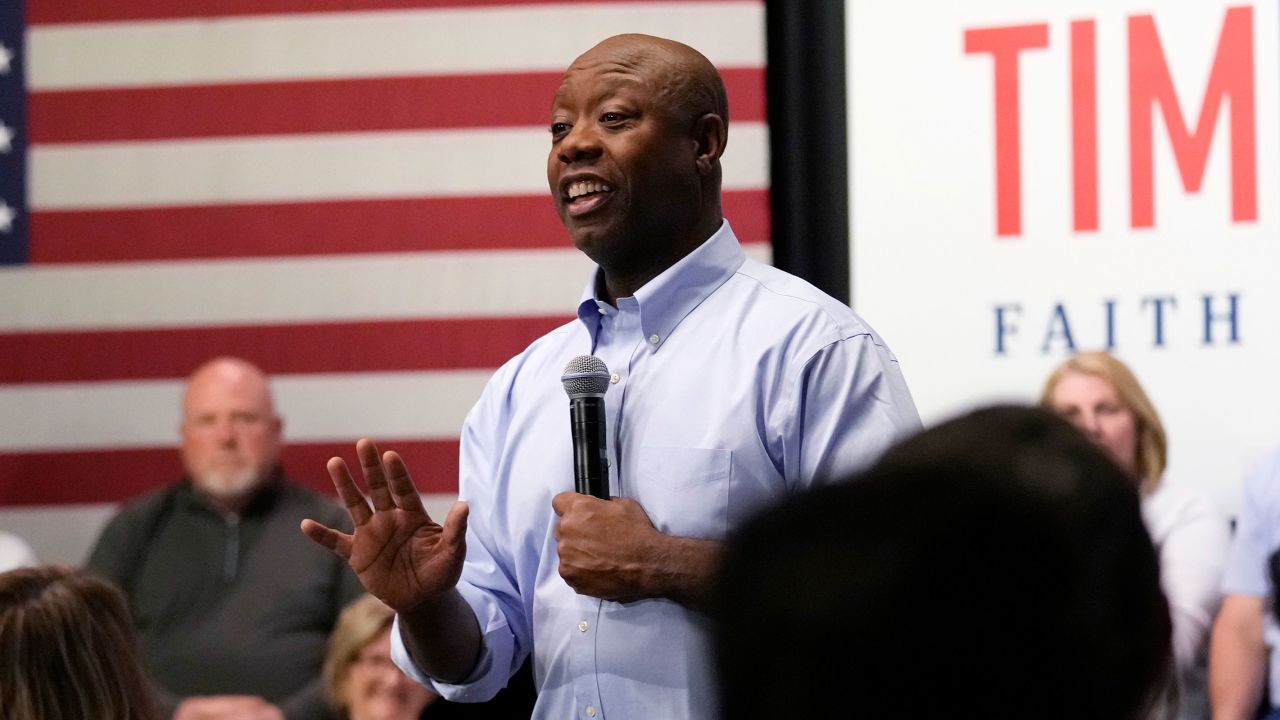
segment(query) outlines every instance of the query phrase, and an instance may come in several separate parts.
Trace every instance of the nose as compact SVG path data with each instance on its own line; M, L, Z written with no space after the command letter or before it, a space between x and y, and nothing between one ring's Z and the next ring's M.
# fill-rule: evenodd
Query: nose
M229 418L222 418L215 423L213 431L219 444L225 446L234 446L236 442L236 435L234 421Z
M417 682L411 679L396 667L394 665L390 667L393 672L385 674L385 678L391 682L396 687L411 690L418 686Z
M558 142L556 150L558 158L562 163L569 164L594 158L600 154L601 150L598 132L593 122L580 122L573 125L569 132Z
M1098 418L1095 413L1086 411L1081 413L1078 418L1078 425L1083 432L1090 437L1096 440L1101 437L1101 426Z

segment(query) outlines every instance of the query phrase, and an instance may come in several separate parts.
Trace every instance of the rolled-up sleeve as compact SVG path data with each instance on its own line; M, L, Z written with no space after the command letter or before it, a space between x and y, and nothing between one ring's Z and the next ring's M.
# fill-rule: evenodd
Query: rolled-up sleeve
M473 510L468 517L466 562L457 589L473 611L481 631L483 648L471 675L456 684L446 683L429 676L415 665L401 639L398 617L393 626L392 658L407 675L432 688L447 700L459 702L484 702L501 690L528 655L532 646L531 623L524 610L513 562L503 550L514 547L507 529L492 510L504 504L495 477L495 458L500 452L506 418L502 392L494 391L495 384L503 382L500 369L464 422L460 443L460 499L465 500Z

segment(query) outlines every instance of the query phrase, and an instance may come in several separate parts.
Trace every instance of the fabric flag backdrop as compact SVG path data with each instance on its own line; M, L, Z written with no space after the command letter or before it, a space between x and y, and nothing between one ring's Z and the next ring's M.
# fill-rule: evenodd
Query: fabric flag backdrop
M176 448L183 377L204 360L223 353L245 356L272 374L286 433L285 466L304 484L329 490L323 462L333 454L353 455L353 439L368 435L403 453L435 508L457 493L457 432L492 370L540 334L569 319L591 265L570 245L546 195L547 109L562 70L581 51L613 33L641 32L675 38L700 49L724 71L731 103L731 140L725 160L726 213L753 256L768 258L768 151L764 91L764 12L760 1L567 3L407 0L26 0L0 8L0 448L0 528L26 536L43 560L77 563L114 505L179 476Z

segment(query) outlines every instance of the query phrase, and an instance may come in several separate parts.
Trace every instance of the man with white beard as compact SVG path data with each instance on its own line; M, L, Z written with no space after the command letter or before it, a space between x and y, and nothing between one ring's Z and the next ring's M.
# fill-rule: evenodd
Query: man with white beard
M103 531L89 559L88 568L116 582L126 594L139 633L144 660L168 716L178 720L212 719L263 720L327 717L320 670L328 637L341 609L363 590L342 559L316 550L296 529L302 518L322 516L345 524L347 515L331 500L287 480L279 461L283 423L275 410L267 377L260 369L241 359L225 357L206 362L189 377L184 397L180 453L186 476L177 483L129 502Z

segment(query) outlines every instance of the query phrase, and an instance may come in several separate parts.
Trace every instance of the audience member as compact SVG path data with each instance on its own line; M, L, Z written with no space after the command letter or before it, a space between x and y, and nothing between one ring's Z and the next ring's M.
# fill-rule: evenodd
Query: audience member
M324 676L331 708L346 720L394 720L420 717L424 720L506 720L527 719L533 711L534 695L531 664L526 662L494 699L483 703L452 703L404 675L393 663L390 656L392 624L395 612L375 597L367 594L349 605L342 613L332 636L324 667Z
M1229 525L1204 494L1186 486L1162 482L1167 456L1166 434L1154 406L1130 369L1118 359L1103 352L1077 354L1060 364L1046 381L1040 402L1078 427L1113 458L1140 490L1142 514L1160 558L1162 586L1168 600L1173 624L1173 645L1180 687L1177 717L1204 718L1208 713L1207 678L1209 632L1220 602L1220 584L1229 541Z
M1120 720L1145 717L1171 672L1170 619L1160 587L1157 560L1129 477L1072 426L1042 409L1001 407L980 410L920 434L892 448L878 464L852 482L819 488L758 515L730 539L713 617L722 719L797 717L935 718L954 717Z
M417 720L425 709L440 701L439 696L406 676L395 666L390 657L390 634L394 611L372 595L365 595L347 607L340 616L331 638L323 669L330 707L346 720Z
M140 635L144 664L162 696L164 709L179 720L202 718L280 718L311 720L327 716L321 669L328 637L343 606L363 593L355 576L341 560L318 550L295 530L303 518L324 517L328 523L346 523L345 512L330 499L294 484L284 476L279 462L282 422L275 410L267 379L259 369L239 358L217 358L198 368L188 380L183 406L181 457L187 474L180 482L131 502L106 526L87 564L124 590Z
M11 533L0 531L0 572L23 567L29 567L37 564L36 556L30 546L20 537Z
M1263 459L1245 479L1242 505L1222 584L1225 597L1213 629L1210 666L1210 686L1214 720L1243 720L1255 717L1263 699L1264 689L1269 689L1269 702L1263 709L1267 720L1280 720L1280 630L1277 626L1275 556L1280 547L1280 449Z
M149 683L142 670L131 619L120 592L105 580L63 567L47 566L18 569L0 573L0 713L7 720L158 720L159 716Z

